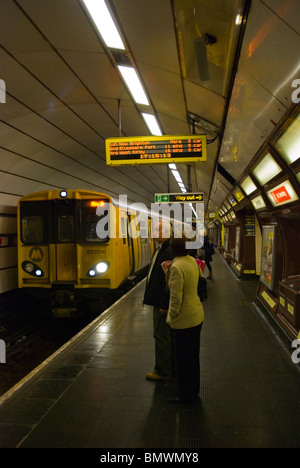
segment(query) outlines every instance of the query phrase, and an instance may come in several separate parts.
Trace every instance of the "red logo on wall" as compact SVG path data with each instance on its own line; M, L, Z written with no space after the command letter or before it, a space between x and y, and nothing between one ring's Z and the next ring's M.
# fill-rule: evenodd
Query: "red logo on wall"
M291 197L287 191L285 187L286 186L282 186L272 192L271 193L272 196L276 204L278 204L286 201L291 199Z

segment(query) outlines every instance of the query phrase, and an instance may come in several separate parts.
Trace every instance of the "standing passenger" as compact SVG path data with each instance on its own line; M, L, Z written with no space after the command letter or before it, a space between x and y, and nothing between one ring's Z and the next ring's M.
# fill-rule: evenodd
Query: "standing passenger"
M206 278L209 279L213 279L213 273L211 265L212 259L211 246L208 235L205 235L204 238L204 243L202 249L204 250L205 254L205 262L207 267L209 271L209 276Z
M175 342L176 364L178 384L178 396L169 400L177 403L192 403L197 401L200 387L200 334L204 317L204 313L202 304L198 295L197 288L200 272L198 265L194 258L189 255L186 246L186 239L183 234L182 238L172 238L171 243L171 247L175 255L170 271L169 285L170 293L170 300L167 320L174 332Z
M165 273L162 267L162 262L174 259L174 255L170 247L170 228L167 233L165 224L161 221L154 225L153 232L153 236L159 245L153 256L148 275L144 297L144 304L153 306L153 334L155 341L155 364L153 372L146 373L146 378L154 381L171 380L173 376L173 364L172 341L170 326L166 323L166 319L169 305L169 293L166 283Z

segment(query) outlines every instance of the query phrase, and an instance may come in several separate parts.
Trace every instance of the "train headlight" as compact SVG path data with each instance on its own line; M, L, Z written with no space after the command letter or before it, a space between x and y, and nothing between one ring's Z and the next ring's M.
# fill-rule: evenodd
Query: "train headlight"
M107 262L100 262L96 265L96 269L98 273L104 273L108 270L109 266Z
M44 273L42 269L37 265L32 262L28 261L24 261L23 263L22 261L22 269L27 273L33 276L43 277L44 275Z
M25 271L30 274L32 274L32 273L34 270L35 269L33 264L29 262L27 262L24 267Z
M87 275L90 277L100 276L101 275L107 272L110 266L109 262L105 261L101 261L96 264L88 271Z

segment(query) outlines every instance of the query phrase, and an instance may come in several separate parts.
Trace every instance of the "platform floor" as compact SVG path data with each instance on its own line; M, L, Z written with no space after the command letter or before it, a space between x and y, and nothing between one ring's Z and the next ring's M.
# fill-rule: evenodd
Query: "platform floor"
M222 447L269 448L300 448L300 370L291 360L292 349L287 349L275 331L254 304L258 282L238 281L218 252L213 258L214 280L208 282L209 299L204 305L206 315L201 338L201 402L190 405L177 405L168 401L168 397L173 394L174 383L153 383L145 379L145 374L153 369L154 345L152 334L152 314L148 307L142 307L144 281L90 325L67 346L34 371L26 381L0 398L0 447L61 448L132 448L189 449Z

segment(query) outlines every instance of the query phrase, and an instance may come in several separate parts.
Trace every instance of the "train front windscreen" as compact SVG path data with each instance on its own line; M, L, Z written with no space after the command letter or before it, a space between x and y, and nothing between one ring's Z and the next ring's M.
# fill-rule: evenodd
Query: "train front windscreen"
M109 199L94 200L56 199L55 200L37 201L23 201L20 205L21 241L24 245L46 244L75 243L106 243L109 239L110 213Z

